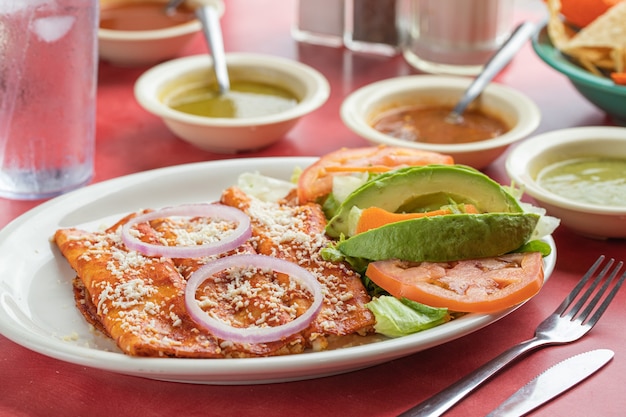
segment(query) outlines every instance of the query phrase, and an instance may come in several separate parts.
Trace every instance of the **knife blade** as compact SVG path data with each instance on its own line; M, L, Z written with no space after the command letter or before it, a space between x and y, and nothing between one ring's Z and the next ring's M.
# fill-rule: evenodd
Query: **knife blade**
M488 415L486 417L503 417L522 416L578 384L601 368L613 358L614 352L608 349L598 349L573 356L556 364L540 374L516 392Z

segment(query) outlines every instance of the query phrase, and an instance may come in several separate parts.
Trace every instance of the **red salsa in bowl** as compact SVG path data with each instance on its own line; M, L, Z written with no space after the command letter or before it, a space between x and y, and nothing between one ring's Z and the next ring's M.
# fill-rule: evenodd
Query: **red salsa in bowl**
M108 5L101 8L100 15L100 28L105 29L123 31L136 31L157 30L164 29L186 23L195 18L194 10L184 4L178 7L174 13L169 14L165 12L164 2L149 1L147 2L130 2Z
M430 107L415 106L411 107L402 107L382 112L374 118L371 124L376 130L395 138L415 142L442 144L454 144L476 142L497 137L510 130L509 126L502 120L479 109L467 109L462 115L462 120L458 123L451 123L445 120L453 108L448 106L434 106Z

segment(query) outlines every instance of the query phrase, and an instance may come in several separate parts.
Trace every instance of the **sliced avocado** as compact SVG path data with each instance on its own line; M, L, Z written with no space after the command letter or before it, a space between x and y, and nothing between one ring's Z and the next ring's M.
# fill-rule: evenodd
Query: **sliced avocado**
M486 213L482 214L454 214L413 219L388 224L356 235L337 244L337 249L348 257L362 258L373 261L392 259L420 262L425 261L440 262L498 256L516 250L528 241L539 219L539 215L532 213Z
M380 175L364 184L349 195L328 223L326 231L329 236L337 238L341 235L350 236L349 216L353 206L362 209L373 206L394 212L414 212L435 210L444 205L466 203L473 204L481 212L519 213L523 211L516 199L495 181L473 168L461 165L430 165L426 166L403 168Z

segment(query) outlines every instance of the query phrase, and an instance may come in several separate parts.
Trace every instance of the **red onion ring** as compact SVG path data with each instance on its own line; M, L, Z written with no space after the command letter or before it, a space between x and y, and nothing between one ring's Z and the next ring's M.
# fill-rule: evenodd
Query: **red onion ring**
M205 265L194 272L188 279L185 294L185 301L187 309L191 317L196 323L209 331L218 338L238 343L263 343L276 341L294 334L305 329L315 318L321 309L323 298L321 285L311 273L298 265L285 260L263 255L251 254L242 254L220 258ZM277 326L237 328L212 317L200 308L195 296L198 287L209 277L229 267L270 269L277 272L288 274L292 279L296 279L300 284L313 294L314 300L312 304L306 312L290 322Z
M124 243L129 250L134 250L146 256L162 256L170 258L196 258L219 254L235 249L245 242L251 235L250 218L239 209L221 204L186 204L174 207L169 207L134 217L122 227L121 236ZM212 217L235 222L238 226L224 238L216 242L199 245L185 246L169 246L147 243L138 239L130 233L131 228L137 224L160 218L172 217L171 216L206 217Z

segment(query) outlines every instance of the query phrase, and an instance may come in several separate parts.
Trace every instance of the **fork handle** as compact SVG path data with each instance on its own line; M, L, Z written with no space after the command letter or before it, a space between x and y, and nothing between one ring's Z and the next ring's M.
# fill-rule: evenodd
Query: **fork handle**
M440 416L494 375L518 358L537 348L550 343L549 341L535 337L510 348L482 366L433 396L425 401L401 414L402 417L421 417L425 416L434 417Z

